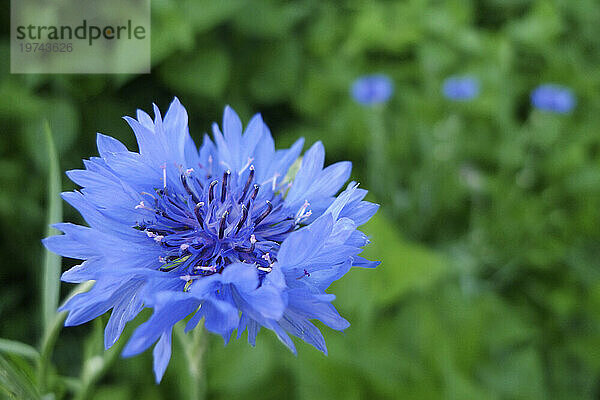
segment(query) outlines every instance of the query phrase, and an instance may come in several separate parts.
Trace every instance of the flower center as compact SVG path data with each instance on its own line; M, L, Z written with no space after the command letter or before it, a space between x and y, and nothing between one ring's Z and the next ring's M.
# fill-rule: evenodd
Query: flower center
M159 259L161 263L160 270L179 274L181 278L187 281L186 290L194 279L222 272L227 265L236 262L255 264L261 279L272 270L280 244L311 212L307 211L308 203L304 205L298 215L289 215L283 209L283 194L273 185L265 185L263 189L255 180L254 166L250 166L244 173L245 179L241 176L233 176L228 169L220 179L197 174L191 169L180 174L181 187L167 187L165 178L164 188L156 189L154 194L142 193L149 198L135 207L150 216L137 224L135 228L141 230L164 248L164 253Z

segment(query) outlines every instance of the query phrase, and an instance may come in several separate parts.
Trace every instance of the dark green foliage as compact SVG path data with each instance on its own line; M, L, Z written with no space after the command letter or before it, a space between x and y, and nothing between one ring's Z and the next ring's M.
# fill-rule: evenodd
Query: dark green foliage
M152 41L152 74L140 76L80 75L9 75L8 32L3 29L0 44L0 126L0 251L3 259L0 311L0 336L36 345L41 334L40 300L48 168L44 120L52 127L62 171L81 167L81 159L94 156L96 131L114 136L135 150L134 137L120 117L156 103L164 110L174 95L188 108L192 136L198 140L221 115L224 104L231 104L245 120L259 110L282 148L303 135L309 144L322 139L330 162L346 159L354 161L353 177L372 190L369 198L382 204L382 210L365 229L373 241L367 255L383 262L377 270L355 270L334 286L336 305L352 324L344 335L324 328L330 354L326 357L302 343L296 358L268 332L261 332L254 349L243 338L224 347L220 338L211 337L206 365L209 398L281 399L382 398L431 399L591 399L600 397L600 26L600 3L594 0L317 1L153 0ZM114 362L97 384L93 399L178 398L189 393L183 378L187 367L182 346L174 341L174 355L161 386L154 386L150 354ZM357 76L375 72L387 73L395 82L396 94L383 110L385 129L384 170L378 171L386 185L373 189L368 168L373 112L352 102L348 87ZM55 377L49 384L60 399L82 383L60 377L78 377L102 354L101 325L93 324L63 330L54 351ZM571 86L579 100L572 115L553 115L531 110L528 93L543 81ZM0 391L38 397L34 374L20 356L2 354L0 364ZM472 74L481 80L481 96L470 103L451 103L441 96L441 82L452 74ZM72 208L65 207L65 220L80 221ZM63 190L75 188L63 175Z

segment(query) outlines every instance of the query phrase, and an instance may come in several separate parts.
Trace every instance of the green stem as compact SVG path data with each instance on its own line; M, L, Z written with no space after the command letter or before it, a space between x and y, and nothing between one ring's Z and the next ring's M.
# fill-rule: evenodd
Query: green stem
M44 333L40 347L40 358L39 358L37 371L40 393L44 394L46 390L47 382L48 367L50 363L55 342L62 327L63 323L66 318L67 312L63 311L55 314ZM66 299L64 303L77 294L87 291L93 286L94 281L87 281L76 286Z
M81 379L81 386L74 399L75 400L83 400L88 399L92 392L95 384L106 372L110 366L121 352L126 340L119 340L115 345L101 355L94 356L85 361L83 368Z
M368 163L368 169L370 184L369 186L373 188L375 192L382 196L385 192L385 185L387 161L385 148L387 140L386 135L384 121L384 106L373 106L367 109L368 115L367 121L371 139Z
M206 380L206 376L204 364L204 356L206 348L206 342L207 340L203 324L201 324L192 331L191 338L185 335L182 327L175 327L175 333L176 337L181 346L187 362L188 366L189 381L187 386L189 389L189 398L192 400L201 400L206 398L207 387Z
M62 221L62 205L60 196L61 186L61 179L58 156L55 148L51 130L47 120L44 127L48 151L48 203L47 226L46 236L50 236L59 232L50 225ZM55 316L59 300L61 263L61 257L45 249L44 254L42 289L42 316L43 328L47 331Z

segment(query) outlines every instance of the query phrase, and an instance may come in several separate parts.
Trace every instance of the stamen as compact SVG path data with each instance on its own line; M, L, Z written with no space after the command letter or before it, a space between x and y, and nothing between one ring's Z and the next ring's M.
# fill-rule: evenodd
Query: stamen
M272 211L273 207L272 203L268 200L266 202L267 207L263 212L262 214L258 216L254 222L254 226L258 226L262 220L267 217L270 213Z
M254 178L255 170L254 166L250 164L249 174L248 178L243 189L242 194L238 201L238 202L242 202L246 196L248 190Z
M251 196L251 200L253 201L256 197L258 193L260 186L261 185L255 184L254 184L253 188L253 192Z
M231 173L230 170L228 170L224 173L223 177L221 189L221 203L224 203L226 198L227 187L228 179Z
M246 164L244 166L237 174L241 176L246 169L250 166L252 166L251 164L254 159L255 158L249 157Z
M163 260L170 262L169 263L164 265L159 268L160 271L164 272L168 272L178 267L184 262L190 258L190 255L188 255L183 257L172 259L172 255Z
M264 183L272 192L262 193L253 161L250 157L244 167L233 176L238 179L246 173L246 179L240 187L237 181L231 182L233 170L219 166L222 176L206 175L203 166L186 169L179 164L177 172L179 176L170 176L176 180L181 179L180 192L173 191L172 181L167 182L166 164L161 165L163 186L155 189L156 193L143 193L136 208L153 212L152 220L138 222L136 228L145 233L163 249L164 253L156 264L156 269L173 274L185 284L179 287L188 292L195 281L223 271L230 264L240 262L251 264L264 275L273 271L277 261L275 257L283 238L291 231L300 227L297 223L310 215L310 208L307 201L295 213L282 213L283 206L281 197L271 198L276 190L282 190L288 182L277 173ZM219 161L210 159L205 165L210 168ZM250 235L253 229L259 230L259 233ZM271 229L265 228L272 223L276 225ZM239 204L227 204L230 200ZM170 188L173 194L166 193ZM309 275L305 270L304 277Z
M191 189L188 184L186 175L181 175L181 181L187 193L191 196L193 201L196 203L200 202L199 201L198 197L196 195Z
M163 172L163 189L166 189L167 185L166 178L166 163L159 168L162 168Z
M230 165L226 162L222 160L220 163L220 165L221 165L226 168L229 169L231 169Z
M200 212L200 207L201 209L204 205L204 202L200 202L198 203L197 203L194 209L194 212L197 219L201 227L204 229L204 220Z
M144 209L150 211L155 212L156 210L147 206L144 201L140 201L140 203L133 208L136 209Z
M234 249L235 250L239 252L251 253L254 252L255 248L255 242L251 242L251 247L235 246Z
M303 205L298 211L296 214L295 218L295 222L296 226L298 224L312 215L312 210L306 211L310 205L310 204L306 199Z
M144 192L139 193L142 195L146 195L152 197L155 201L156 199L156 197L150 193L144 191Z
M209 190L208 194L209 204L211 204L214 198L214 187L219 183L217 182L219 181L215 180L210 183Z
M304 278L306 275L306 277L310 277L310 273L305 269L304 268L303 273L300 277L295 278L298 280Z
M197 265L194 268L194 270L203 271L214 272L218 271L216 269L216 266L212 265L209 266Z
M235 233L237 234L240 230L245 222L248 216L248 208L244 205L242 205L242 215L236 227Z
M163 266L158 269L162 272L169 272L173 270L179 266L177 265L166 265L168 266Z
M226 226L227 218L229 212L227 211L225 211L221 219L219 229L219 233L218 235L219 239L223 239Z
M273 264L273 263L270 257L270 253L268 252L264 254L261 258L262 258L268 262L270 266L271 265Z

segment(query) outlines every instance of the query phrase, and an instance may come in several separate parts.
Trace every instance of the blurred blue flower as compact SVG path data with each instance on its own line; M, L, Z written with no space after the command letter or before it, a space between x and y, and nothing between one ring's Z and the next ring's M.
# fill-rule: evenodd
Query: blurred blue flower
M479 82L476 78L468 76L455 76L447 78L444 82L442 90L445 97L451 100L460 101L466 101L474 99L479 95L480 87Z
M244 131L236 113L229 107L224 108L223 131L213 123L214 143L206 134L199 152L189 134L187 112L176 98L163 119L158 108L154 106L154 119L139 109L136 118L124 117L137 137L139 153L131 152L116 139L98 133L97 144L100 156L84 161L85 169L68 171L68 176L83 189L64 193L62 197L81 213L89 227L65 223L54 225L65 234L44 239L47 248L63 256L86 261L63 273L62 280L68 282L96 281L92 289L71 299L61 308L70 312L64 325L79 325L113 309L105 331L105 347L109 348L117 341L125 326L145 307L154 308L153 315L136 329L123 351L124 356L131 356L144 351L154 343L154 370L157 382L161 380L170 358L172 329L177 322L191 315L185 329L191 331L204 317L206 330L222 335L226 343L236 328L238 339L247 328L249 341L253 346L261 326L273 330L280 340L295 353L295 347L288 334L295 335L326 353L325 341L320 331L310 320L315 319L338 331L350 326L332 305L335 296L325 292L332 282L340 278L354 266L371 268L379 264L358 256L369 240L357 228L376 212L378 205L363 201L367 192L351 182L341 194L335 196L350 176L351 162L340 162L324 168L324 147L318 141L305 154L294 179L288 177L288 171L301 152L303 140L299 140L289 149L275 150L273 137L260 116L255 114Z
M541 110L557 113L568 113L572 111L576 104L576 99L574 94L570 88L564 86L553 84L543 84L534 89L531 94L531 102L533 106Z
M355 80L352 86L351 91L353 98L359 103L365 105L373 105L387 102L394 92L394 86L391 80L388 76L381 74L374 74L372 75L365 75Z

